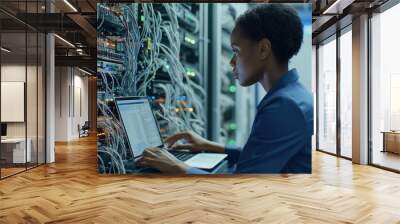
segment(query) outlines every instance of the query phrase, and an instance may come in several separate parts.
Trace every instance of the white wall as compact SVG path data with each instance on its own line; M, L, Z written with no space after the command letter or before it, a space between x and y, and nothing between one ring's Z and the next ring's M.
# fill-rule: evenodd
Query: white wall
M70 101L69 92L70 76L69 71L67 67L56 67L55 70L55 141L67 141L68 139L69 127L68 122L69 116L69 99Z
M35 137L36 135L36 122L37 118L36 109L37 105L36 84L36 80L32 76L33 74L36 78L36 66L29 66L25 67L25 64L5 64L1 66L1 81L4 82L10 81L13 82L26 82L25 78L27 70L28 76L27 99L27 111L28 133L28 138L30 133L34 132L29 130L35 130ZM25 137L25 122L7 122L7 137ZM1 110L8 110L8 108L1 108ZM43 105L39 105L40 108Z
M83 125L85 121L88 121L88 78L80 75L84 73L82 73L78 71L79 75L74 74L74 83L75 89L74 94L74 101L75 105L73 109L76 112L71 114L75 116L73 116L72 125L72 136L77 137L79 136L78 130L77 128L78 124ZM81 113L79 110L81 106ZM80 91L80 93L77 92ZM77 71L76 69L75 72Z
M88 121L88 78L82 75L85 75L77 69L72 67L56 67L55 98L55 125L56 129L55 134L55 141L68 141L79 138L78 128L78 124L83 125L85 121Z
M32 160L34 163L38 157L40 163L44 163L44 154L45 147L44 136L45 132L44 128L45 122L44 111L44 88L43 90L44 83L43 79L44 75L41 66L31 65L25 66L25 63L9 63L1 65L1 81L4 82L8 81L15 82L22 82L26 83L26 107L22 108L24 114L26 109L27 120L23 122L6 122L7 126L7 138L24 138L25 134L30 141ZM2 112L12 113L9 108L1 108ZM7 97L6 95L1 97ZM25 80L27 76L27 81Z
M26 68L24 63L24 65L16 64L1 65L1 81L16 81L25 82ZM25 137L25 122L7 122L7 137ZM7 110L7 108L1 108L1 110Z

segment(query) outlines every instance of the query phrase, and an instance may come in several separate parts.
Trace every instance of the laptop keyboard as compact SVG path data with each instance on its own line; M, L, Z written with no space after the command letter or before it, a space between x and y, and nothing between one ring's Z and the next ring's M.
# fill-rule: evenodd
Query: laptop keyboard
M173 155L177 158L182 161L185 161L191 158L197 154L185 152L175 151L170 151L172 155Z

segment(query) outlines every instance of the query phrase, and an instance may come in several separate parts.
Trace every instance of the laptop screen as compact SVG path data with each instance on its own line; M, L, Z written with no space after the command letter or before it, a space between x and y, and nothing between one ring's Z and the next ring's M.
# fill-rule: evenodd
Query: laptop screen
M140 98L138 99L117 99L116 102L123 124L125 128L129 143L133 152L134 157L140 157L145 149L151 147L158 147L163 145L156 121L152 112L148 99L144 98Z

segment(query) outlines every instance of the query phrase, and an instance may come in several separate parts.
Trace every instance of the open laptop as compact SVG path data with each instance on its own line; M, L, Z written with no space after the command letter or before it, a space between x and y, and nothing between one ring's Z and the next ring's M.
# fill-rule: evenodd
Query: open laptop
M115 97L115 104L118 111L121 122L123 125L128 140L128 144L133 155L135 161L142 156L143 152L146 148L153 147L165 148L165 146L159 130L158 124L156 120L148 97L141 97L134 96L130 97ZM211 170L224 160L227 155L220 153L194 153L182 151L170 151L173 155L190 166L207 170Z

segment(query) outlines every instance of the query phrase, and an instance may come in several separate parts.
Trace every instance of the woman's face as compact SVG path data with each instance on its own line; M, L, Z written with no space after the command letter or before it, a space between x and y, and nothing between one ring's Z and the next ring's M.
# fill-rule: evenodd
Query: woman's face
M265 65L265 58L260 52L260 46L257 42L251 41L245 38L240 32L239 28L237 26L233 31L231 35L231 45L233 52L233 56L230 62L233 69L233 75L235 79L238 79L241 86L249 86L257 82L262 78Z

